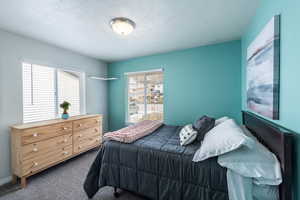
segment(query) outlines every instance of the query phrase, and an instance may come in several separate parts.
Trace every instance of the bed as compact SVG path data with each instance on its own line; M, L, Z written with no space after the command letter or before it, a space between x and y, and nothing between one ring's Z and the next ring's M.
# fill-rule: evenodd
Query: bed
M196 142L190 145L183 147L179 145L179 132L182 127L176 126L163 125L151 134L130 144L121 143L114 141L108 141L104 143L90 169L87 176L84 184L84 188L89 198L93 197L99 189L105 186L110 186L127 190L141 195L150 199L165 199L180 200L184 199L219 200L228 200L226 169L218 165L216 157L198 163L192 162L193 155L199 147L200 143ZM272 124L254 115L247 112L243 112L243 123L257 138L277 156L281 163L284 180L280 187L280 200L291 200L291 153L291 136L288 131Z

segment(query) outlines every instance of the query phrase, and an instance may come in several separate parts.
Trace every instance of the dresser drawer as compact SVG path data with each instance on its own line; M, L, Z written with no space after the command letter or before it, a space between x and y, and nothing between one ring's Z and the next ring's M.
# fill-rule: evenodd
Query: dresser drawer
M50 126L47 126L29 129L24 130L21 134L22 134L21 138L22 144L23 145L29 144L37 142L54 137L59 136L66 134L71 134L72 132L72 122L68 122L66 123L61 123Z
M96 127L100 127L102 123L102 121L100 117L94 117L96 118L91 118L85 119L74 121L73 126L74 131L84 130L84 129Z
M80 141L86 138L88 138L92 136L98 136L102 135L102 130L98 127L91 127L93 128L83 129L85 130L76 131L74 132L73 137L74 142L76 141Z
M23 161L29 159L31 159L37 157L41 155L44 155L56 149L59 149L67 146L72 145L72 134L67 134L69 135L65 135L52 138L47 140L34 143L26 145L21 147L22 149L22 159Z
M73 150L74 154L86 151L87 150L100 145L102 141L102 139L100 135L94 135L96 136L85 137L79 140L75 141L74 140Z
M41 169L49 167L49 165L51 165L63 160L64 160L69 157L72 156L72 145L69 145L69 146L61 148L57 148L44 154L39 155L33 158L23 161L22 166L22 171L24 176L27 175L34 173L37 171L41 170Z

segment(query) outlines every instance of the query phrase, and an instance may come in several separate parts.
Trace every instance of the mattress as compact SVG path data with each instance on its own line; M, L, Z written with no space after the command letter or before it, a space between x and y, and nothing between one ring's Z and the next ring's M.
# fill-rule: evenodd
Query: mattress
M193 155L200 145L199 141L186 146L180 146L179 137L179 133L182 127L176 126L163 125L151 134L130 144L127 144L114 141L108 141L102 146L90 168L84 184L85 191L90 199L96 194L98 190L105 186L112 186L134 192L154 200L224 200L228 200L226 169L217 164L217 157L200 162L192 162Z

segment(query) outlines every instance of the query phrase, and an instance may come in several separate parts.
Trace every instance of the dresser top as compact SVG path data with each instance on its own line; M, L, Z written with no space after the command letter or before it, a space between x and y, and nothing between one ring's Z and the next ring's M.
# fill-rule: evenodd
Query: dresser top
M20 130L24 129L33 128L50 125L60 123L69 122L84 119L96 117L102 117L102 115L98 114L89 114L87 115L82 115L70 117L70 118L65 120L65 119L58 118L58 119L47 120L43 121L35 122L30 123L18 124L11 126L12 129L20 129Z

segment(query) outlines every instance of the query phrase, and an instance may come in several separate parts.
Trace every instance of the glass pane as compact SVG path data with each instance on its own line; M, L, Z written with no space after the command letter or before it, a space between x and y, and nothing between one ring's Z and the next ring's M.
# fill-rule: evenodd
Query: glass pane
M145 117L145 119L152 120L163 120L163 101L164 97L163 92L163 76L162 72L159 73L147 74L146 78L147 82L147 99L146 97L147 103L147 113Z
M61 115L63 111L59 106L63 101L68 101L71 105L68 112L71 116L80 115L80 78L77 74L67 71L58 70L57 77L57 84L58 98L58 102L59 114Z
M143 119L145 113L144 98L145 98L144 75L140 75L138 76L129 76L128 79L128 122L133 123L135 123Z

